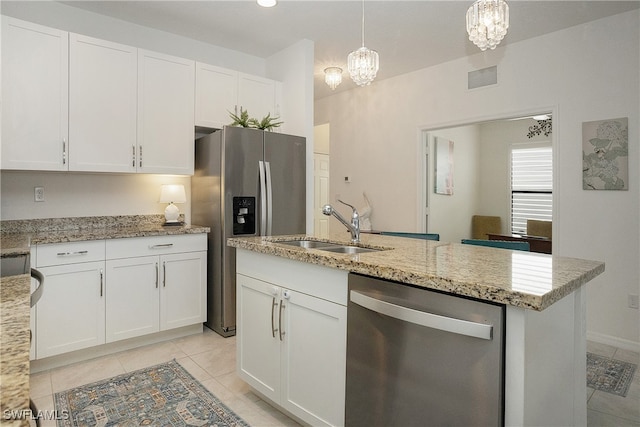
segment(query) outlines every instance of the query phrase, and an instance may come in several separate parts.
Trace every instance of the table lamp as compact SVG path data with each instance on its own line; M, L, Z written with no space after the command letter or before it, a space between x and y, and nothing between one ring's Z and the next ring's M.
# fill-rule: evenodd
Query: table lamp
M166 221L164 225L180 225L183 223L178 220L180 213L179 209L174 203L186 203L186 197L185 190L183 185L162 185L159 203L169 203L165 210L165 219Z

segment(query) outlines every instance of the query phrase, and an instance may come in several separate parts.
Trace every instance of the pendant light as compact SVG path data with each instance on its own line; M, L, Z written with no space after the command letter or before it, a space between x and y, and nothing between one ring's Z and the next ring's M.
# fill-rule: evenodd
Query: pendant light
M369 49L365 47L365 25L364 4L364 0L362 2L362 47L352 52L348 55L348 71L353 81L359 86L365 86L370 84L376 76L379 69L379 54L374 50Z
M466 16L466 25L469 36L469 40L475 44L483 51L487 49L494 49L506 35L509 24L509 8L507 4L504 0L477 0L468 10Z
M324 69L325 77L325 81L329 87L333 90L341 83L342 79L342 74L343 70L339 67L329 67Z

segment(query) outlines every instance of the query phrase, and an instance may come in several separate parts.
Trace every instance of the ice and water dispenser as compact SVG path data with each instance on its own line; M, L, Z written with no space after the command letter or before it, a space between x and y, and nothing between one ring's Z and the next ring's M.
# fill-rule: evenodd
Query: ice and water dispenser
M256 231L255 211L256 203L256 197L233 197L233 235L254 235Z

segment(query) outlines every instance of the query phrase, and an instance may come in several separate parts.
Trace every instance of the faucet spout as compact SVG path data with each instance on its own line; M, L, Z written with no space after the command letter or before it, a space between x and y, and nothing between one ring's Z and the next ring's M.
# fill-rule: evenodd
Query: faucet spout
M351 241L354 243L358 243L360 239L359 215L355 207L344 202L340 200L337 201L344 204L352 208L351 222L349 222L337 211L330 205L328 204L323 207L322 212L325 215L329 216L333 215L337 219L348 229L351 234Z

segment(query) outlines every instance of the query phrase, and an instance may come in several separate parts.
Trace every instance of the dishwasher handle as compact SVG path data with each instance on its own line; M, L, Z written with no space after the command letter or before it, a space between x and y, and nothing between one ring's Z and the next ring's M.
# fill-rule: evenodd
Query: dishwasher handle
M467 336L488 340L492 339L493 326L439 315L421 311L401 306L369 296L357 291L350 290L350 299L353 303L375 312L404 321L423 326L435 329Z

